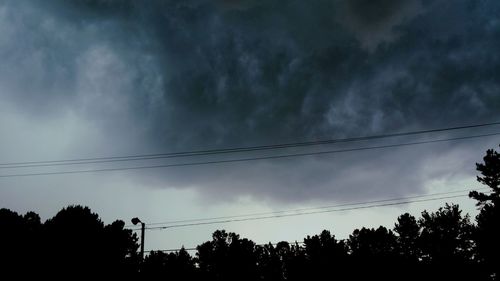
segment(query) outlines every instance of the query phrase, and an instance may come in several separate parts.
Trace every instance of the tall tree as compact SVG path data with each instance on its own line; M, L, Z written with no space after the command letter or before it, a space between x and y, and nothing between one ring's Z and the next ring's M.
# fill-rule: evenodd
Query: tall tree
M477 180L481 183L487 186L491 189L490 193L484 193L476 191L471 191L469 194L470 197L478 201L477 204L478 206L497 205L497 207L500 203L500 154L496 151L492 149L488 149L486 154L483 158L484 163L476 163L476 170L480 172L482 176L477 176Z
M352 278L357 279L374 278L378 279L393 280L396 276L394 269L397 265L398 258L397 243L395 234L390 230L382 226L376 229L364 228L354 230L347 243L350 251L351 268L362 268L363 270L351 271Z
M341 279L346 277L343 275L348 254L346 244L342 241L338 241L328 230L323 230L319 235L307 236L304 240L304 244L306 259L306 269L309 273L309 275L312 279L317 280L324 278L331 278L335 276Z
M417 222L416 218L408 213L406 213L398 217L397 222L394 227L394 231L398 234L397 239L398 243L399 255L405 263L416 263L421 255L418 245L417 245L420 233L420 227Z
M102 237L103 241L102 255L105 261L107 261L107 267L106 271L111 272L116 272L117 275L128 276L134 275L139 270L138 266L140 259L138 252L138 248L139 248L137 235L130 230L125 228L125 223L119 219L110 224L105 226L103 231L104 236Z
M258 275L257 262L257 256L255 250L255 243L247 239L241 239L236 233L227 233L223 230L216 230L212 236L212 241L208 241L197 247L197 261L201 272L207 280L256 280Z
M287 280L308 280L309 276L308 272L305 269L306 262L307 262L304 248L300 246L297 242L291 245L286 242L282 242L277 245L278 252L284 263L285 275Z
M129 230L124 229L124 222L118 221L106 227L97 214L92 212L88 207L78 206L68 206L60 211L52 218L46 221L44 225L44 247L46 255L44 272L51 276L61 277L72 276L84 276L93 277L103 273L117 277L125 276L134 273L134 264L131 260L134 256L137 249L137 237Z
M271 243L266 244L262 246L257 245L255 251L257 259L259 275L259 280L271 280L280 281L285 280L285 271L284 260L282 256L283 250L281 249L285 248L289 249L289 246L287 242L280 242L275 246Z
M39 272L41 268L39 265L43 258L43 254L41 253L40 238L41 223L38 214L31 212L26 213L24 216L7 209L0 209L0 269L4 275L14 274L17 278L22 279L29 277L30 273Z
M178 252L165 253L161 251L151 251L149 255L147 255L141 268L141 277L148 278L178 280L196 280L196 269L194 260L185 249L183 246Z
M443 278L455 276L456 278L470 276L472 273L474 250L473 236L472 235L474 227L470 222L469 215L462 216L462 212L457 204L450 205L446 203L445 207L439 208L437 212L430 213L426 211L422 211L422 216L418 222L421 229L421 233L418 243L422 253L421 258L425 265L434 273Z
M491 189L488 193L484 193L476 191L470 191L469 196L477 201L477 205L480 209L480 213L476 216L477 228L475 239L477 243L478 253L480 258L484 264L488 275L492 276L496 280L500 280L500 154L492 149L488 149L483 159L483 163L476 163L476 169L482 174L476 178L481 183Z
M86 275L92 275L105 269L102 258L103 242L98 238L103 237L104 225L97 214L91 212L88 207L76 206L68 206L60 211L52 218L46 221L44 226L45 232L46 252L49 258L46 270L54 274L59 274L63 276L67 274Z

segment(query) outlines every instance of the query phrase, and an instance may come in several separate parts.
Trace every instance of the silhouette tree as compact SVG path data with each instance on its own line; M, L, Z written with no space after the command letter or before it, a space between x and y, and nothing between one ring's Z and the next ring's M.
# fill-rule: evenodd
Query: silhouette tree
M472 275L474 247L472 236L474 226L470 222L469 215L462 216L458 205L452 204L453 205L446 204L444 208L441 208L433 214L423 210L422 215L418 222L421 229L421 234L419 238L418 243L422 252L421 258L424 263L431 272L443 278L448 278L452 277L461 278Z
M335 276L343 279L346 277L344 271L348 255L347 246L343 241L336 240L334 235L332 235L328 230L324 230L318 235L308 236L304 239L304 243L306 259L305 269L308 271L308 275L315 280L318 280L322 278L331 278Z
M285 268L283 259L281 255L283 251L280 249L287 248L289 251L289 246L287 242L280 242L274 247L271 243L261 246L256 246L255 252L258 264L258 275L260 280L285 280Z
M481 176L477 176L477 180L481 183L492 189L489 194L476 191L471 191L469 194L470 197L478 201L477 205L481 207L488 206L498 206L500 203L500 154L496 151L492 149L488 149L486 154L483 158L484 163L476 163L476 167L477 171L481 172Z
M45 235L47 251L51 262L47 266L48 271L66 276L68 274L77 275L96 274L104 271L104 261L101 254L104 244L98 239L104 235L103 231L104 225L97 214L91 212L88 207L76 206L70 206L61 210L52 218L45 222Z
M180 251L175 253L175 255L171 255L171 261L168 266L173 269L174 272L173 276L176 277L174 280L182 280L180 279L191 280L197 278L196 266L194 258L186 251L183 246Z
M165 279L168 277L168 265L167 265L169 258L169 254L161 251L152 251L144 257L144 261L141 267L141 271L142 277L150 278Z
M397 222L394 227L394 231L398 234L397 239L399 252L399 256L403 259L403 262L409 264L416 264L421 256L421 252L418 246L418 241L420 233L420 227L417 222L416 218L408 213L406 213L398 217Z
M228 258L228 235L225 231L221 231L217 230L212 235L212 241L208 241L198 246L197 247L197 262L199 266L200 270L206 280L222 280L224 274L225 268L225 264Z
M382 226L376 229L363 228L354 230L352 234L347 242L351 256L351 261L352 265L359 269L351 273L351 278L358 279L373 278L391 280L398 278L394 269L398 266L398 261L397 256L398 252L397 247L397 238L393 232Z
M279 255L283 261L284 265L284 275L287 280L307 280L310 274L305 270L305 266L307 262L306 255L304 248L300 246L297 242L291 245L286 242L282 242L277 245L277 249Z
M42 254L40 250L40 233L41 225L40 218L35 212L29 212L23 216L17 213L7 209L0 209L0 266L3 274L15 274L14 276L21 278L26 277L30 277L30 273L39 271L41 267L39 264L42 259Z
M257 262L257 256L255 250L255 243L247 239L240 239L239 235L232 233L227 233L223 230L216 230L212 236L212 241L205 242L197 247L197 261L202 275L209 280L256 280L258 275Z
M138 237L130 230L125 228L125 222L118 220L106 226L88 207L72 206L64 208L53 217L42 224L39 216L32 211L22 215L6 209L0 209L0 268L4 274L14 274L17 279L32 277L75 278L85 277L90 278L109 276L113 279L142 278L157 278L177 280L325 280L329 279L350 280L372 279L395 280L463 280L499 280L500 226L500 156L496 151L488 150L483 163L477 164L479 182L491 188L490 192L471 192L470 197L476 200L481 212L476 216L477 228L472 224L468 215L463 215L458 205L448 204L434 212L423 211L419 220L407 213L400 215L392 231L382 226L376 229L364 228L354 230L347 240L338 240L327 229L316 235L304 237L303 244L283 242L258 246L254 242L235 233L218 230L213 233L212 240L198 246L196 257L192 257L183 247L179 252L168 253L153 251L141 261L138 255Z
M397 235L397 247L398 255L397 268L398 275L403 275L407 272L413 272L413 274L404 279L411 280L421 280L430 277L425 275L424 272L425 271L420 262L422 254L422 251L419 244L420 234L421 229L415 217L407 213L406 213L398 217L396 224L395 222L394 230Z
M137 272L140 259L138 252L138 237L129 229L125 229L125 223L119 219L110 224L105 226L104 230L102 254L105 262L107 261L106 270L108 272L114 272L116 277L118 275L125 276L132 276Z
M476 216L477 226L477 230L475 233L475 238L477 245L477 249L479 257L486 267L486 274L496 280L500 280L500 186L500 154L492 149L488 149L483 159L483 163L476 163L476 169L482 174L476 178L481 183L491 188L490 193L483 193L476 191L469 192L469 196L477 201L477 205L480 209L480 213Z
M291 245L285 241L281 241L274 246L270 243L266 245L256 247L256 253L258 266L259 278L261 280L303 280L307 277L306 262L306 257L304 248L299 246L298 243Z
M45 252L47 253L46 268L47 275L54 275L58 277L79 276L96 276L100 273L120 277L135 272L132 265L136 259L137 237L129 230L124 230L124 222L117 221L106 227L96 214L87 207L77 206L70 206L61 210L52 218L45 222L44 227Z
M239 280L257 280L258 275L257 264L257 257L255 251L255 243L252 241L246 238L241 239L238 235L234 233L230 233L229 256L230 275L232 280L236 280L233 278L237 276Z
M180 280L196 280L197 278L194 260L184 248L183 246L179 252L165 253L161 251L151 251L150 254L145 257L141 270L142 277L163 279Z

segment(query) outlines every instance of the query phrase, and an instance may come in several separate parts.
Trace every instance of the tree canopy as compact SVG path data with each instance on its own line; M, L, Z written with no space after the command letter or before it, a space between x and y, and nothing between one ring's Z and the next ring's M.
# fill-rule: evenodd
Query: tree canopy
M304 237L303 241L271 243L260 245L235 233L218 230L213 233L212 238L196 247L196 253L192 255L184 248L175 252L152 251L142 260L138 253L139 241L136 233L126 227L123 221L118 220L107 225L86 206L66 206L53 217L43 222L38 214L30 211L23 215L7 209L0 209L0 263L2 272L20 277L40 276L64 278L85 276L89 277L110 276L114 278L157 278L175 280L280 280L367 279L400 280L444 279L500 280L500 190L500 156L495 150L487 150L483 163L477 163L478 182L489 187L489 192L471 192L470 197L475 200L480 211L474 221L455 204L447 204L433 212L424 210L418 218L407 213L400 215L391 230L385 227L355 229L347 239L338 239L327 229L316 235Z

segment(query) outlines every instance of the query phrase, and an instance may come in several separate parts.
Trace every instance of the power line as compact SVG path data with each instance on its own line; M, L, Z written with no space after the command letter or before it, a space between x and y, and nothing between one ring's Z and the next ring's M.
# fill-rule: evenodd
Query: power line
M408 146L426 144L452 141L473 139L500 135L500 131L496 133L493 133L460 137L432 140L404 143L385 145L354 148L346 149L321 151L315 152L299 153L267 156L243 158L220 160L193 162L156 165L141 166L99 169L79 170L68 171L46 172L32 173L12 174L0 175L0 178L16 177L37 176L51 175L72 174L86 173L103 172L147 169L176 167L193 166L241 162L244 162L260 160L267 160L308 156L332 154L346 152L362 151L369 150L391 148Z
M195 247L191 247L187 248L183 247L182 248L176 249L166 249L150 250L145 250L144 253L159 252L177 252L183 249L187 251L193 251L198 249Z
M228 216L222 216L206 218L192 219L177 220L161 222L149 223L148 222L148 226L160 225L179 224L177 223L196 222L209 221L225 219L248 217L257 216L264 216L276 214L280 214L287 213L308 211L322 209L328 209L342 207L362 205L371 204L394 201L407 200L412 199L429 197L443 195L460 193L472 191L473 190L467 189L453 191L443 192L428 194L411 196L395 198L384 199L369 201L331 205L315 207L303 208L287 210L283 210L268 212L253 213ZM489 188L479 188L475 190L484 190ZM133 225L128 225L125 227L133 227Z
M388 203L365 206L361 206L355 207L345 208L330 210L323 210L292 214L279 214L266 216L246 218L221 220L209 222L204 222L181 224L167 226L146 227L147 230L162 230L174 228L195 226L216 224L236 222L249 221L289 217L308 215L324 213L328 213L346 211L362 209L366 209L378 207L382 207L400 205L412 203L416 203L432 201L455 198L467 196L468 195L455 195L451 196L447 196L435 198L422 199L418 200L410 200L399 202Z
M394 137L415 135L431 133L458 130L483 127L500 125L500 122L487 123L453 127L434 129L414 131L399 133L386 134L367 136L338 139L332 139L313 141L286 143L256 146L237 147L217 149L187 151L167 153L128 155L126 156L118 156L87 158L69 159L58 160L0 163L0 168L21 168L47 166L78 165L114 162L133 161L159 159L182 157L201 156L242 152L247 152L288 148L311 146L340 143L388 138Z
M386 199L373 201L352 203L342 204L330 206L325 206L313 208L306 208L284 211L280 211L264 213L256 213L252 214L231 216L211 218L172 221L167 223L179 222L211 220L213 219L238 217L255 215L291 212L314 209L331 208L345 206L364 204L369 204L379 202L383 202L404 199L409 199L425 197L438 195L458 193L472 191L468 189L463 190L435 193L431 194L397 198L391 199ZM312 212L300 214L289 214L285 216L291 216L306 215L310 214L331 212L353 210L396 205L403 204L423 202L462 197L467 195L454 195L456 196L451 196L421 200L408 201L404 202L397 202L389 204L383 204L352 208L348 208L316 212ZM193 251L197 250L197 247L181 247L183 248L171 249L166 249L148 250L144 252L177 252L183 249L187 251ZM279 243L270 243L258 244L254 246L263 246L271 244L271 245L275 246ZM269 216L265 217L250 218L249 220L266 219L272 218ZM289 244L304 244L304 242L293 241L295 242L284 241ZM189 225L175 225L172 227L183 227ZM157 228L145 228L148 229L165 229L167 227ZM222 222L213 222L209 223L203 223L208 224L224 223ZM147 225L164 224L162 223L151 223ZM483 190L489 188L479 188L475 190ZM285 217L283 216L276 216L276 218ZM245 221L243 220L233 220L236 221Z
M187 248L185 247L181 247L183 248L173 249L165 249L151 250L145 251L145 253L148 252L177 252L183 249L187 251L193 251L197 250L197 247L191 247ZM262 247L268 245L276 246L277 245L282 242L277 243L273 243L269 242L270 243L256 244L254 245ZM300 242L296 241L292 242L286 241L281 241L290 244L288 245L299 244L305 244L304 242Z

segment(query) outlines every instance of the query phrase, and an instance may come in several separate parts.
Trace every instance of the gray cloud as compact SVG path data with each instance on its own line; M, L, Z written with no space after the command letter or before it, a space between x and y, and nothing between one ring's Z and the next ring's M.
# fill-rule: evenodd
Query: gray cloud
M252 145L362 135L492 121L499 117L499 58L496 54L500 28L495 13L500 7L495 1L343 1L192 1L85 1L36 1L8 1L0 6L0 101L42 122L63 118L68 111L83 123L96 128L86 137L101 140L97 143L74 140L72 155L130 154ZM128 174L132 180L157 183L174 188L195 188L208 197L219 199L246 195L265 200L289 201L383 197L392 194L418 193L435 176L430 166L446 174L452 171L439 167L437 158L444 157L458 163L456 168L473 170L473 162L486 146L453 144L448 146L431 146L385 152L355 153L336 156L230 165L172 169Z
M373 51L380 43L389 42L396 40L398 36L397 27L410 21L424 11L420 1L416 0L399 1L395 0L378 0L374 1L364 0L355 0L353 1L344 1L340 2L337 15L341 22L354 33L356 37L361 43L364 48Z

